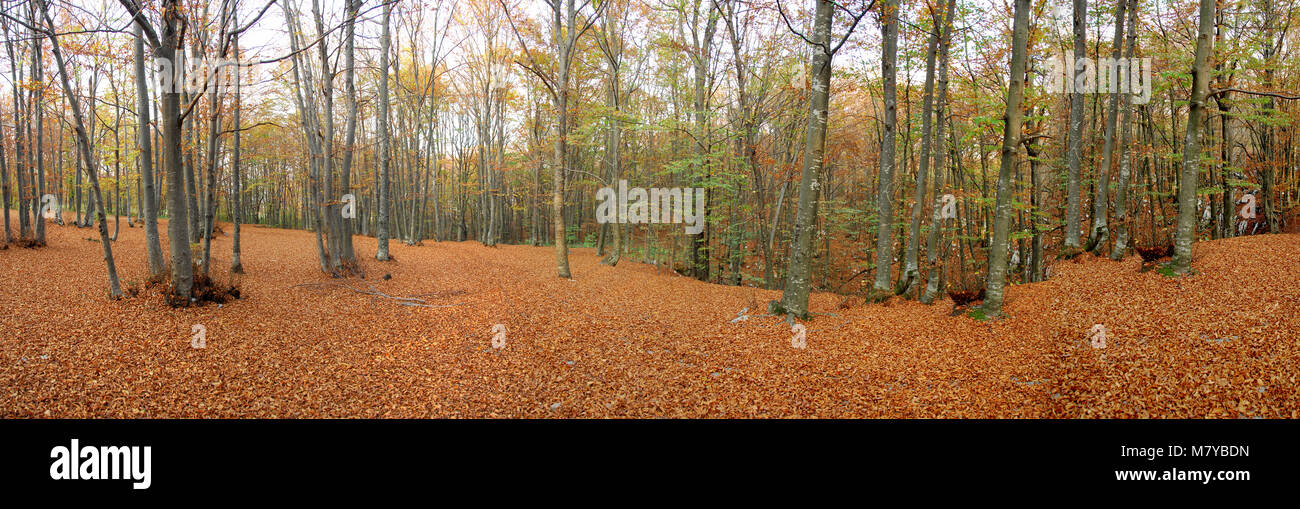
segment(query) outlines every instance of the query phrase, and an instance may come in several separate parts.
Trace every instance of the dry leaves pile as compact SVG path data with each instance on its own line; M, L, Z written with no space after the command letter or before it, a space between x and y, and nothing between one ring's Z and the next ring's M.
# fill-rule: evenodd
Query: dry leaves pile
M373 262L374 239L356 238L368 279L349 283L393 296L415 297L433 307L413 306L331 285L296 285L331 281L318 271L310 233L245 226L243 300L191 309L170 310L157 295L108 301L99 243L85 241L89 230L51 226L49 248L0 250L0 417L1166 417L1300 417L1300 235L1267 235L1197 244L1194 276L1177 279L1139 270L1138 256L1119 263L1088 257L1054 264L1052 281L1009 288L1006 320L991 323L950 315L951 303L836 306L844 299L828 294L813 296L812 311L826 314L806 323L806 350L792 349L789 324L754 309L779 293L707 284L625 260L616 268L601 266L592 250L576 249L571 258L575 280L556 279L551 248L427 242L419 248L393 243L394 263ZM141 228L124 228L115 249L124 283L145 278ZM229 267L230 237L216 238L214 267ZM1107 348L1089 346L1089 330L1100 322L1107 330ZM500 323L509 331L506 349L492 349L493 326ZM191 327L206 326L206 349L191 348ZM732 322L748 306L749 319Z

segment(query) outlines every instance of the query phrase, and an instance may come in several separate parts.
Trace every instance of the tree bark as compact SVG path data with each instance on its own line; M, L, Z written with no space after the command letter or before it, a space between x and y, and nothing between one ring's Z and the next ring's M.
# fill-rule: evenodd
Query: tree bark
M892 242L893 218L893 186L895 159L897 100L896 74L899 5L897 0L885 0L883 5L882 38L882 63L884 106L884 117L881 143L879 179L877 201L878 224L876 248L876 269L873 289L878 299L884 297L890 290L890 277L893 261Z
M1012 203L1010 175L1016 163L1017 152L1021 131L1023 114L1021 107L1023 97L1026 63L1026 48L1028 33L1028 16L1031 5L1030 0L1016 0L1015 5L1010 76L1004 121L1004 130L995 211L993 239L989 247L988 259L989 263L983 312L990 317L1001 317L1007 266L1007 255Z
M824 151L827 122L832 63L832 55L829 50L830 38L834 7L829 0L817 0L811 50L810 109L807 125L804 156L792 246L787 274L787 283L781 301L769 304L769 312L776 314L786 314L801 318L809 316L808 302L811 284L810 273L813 250L812 242L816 223L816 202L821 186L819 179L824 161Z
M390 232L390 174L391 144L389 130L389 57L391 45L390 25L391 3L385 3L382 10L382 30L380 43L379 76L378 128L380 140L379 168L380 180L378 191L378 221L376 227L378 245L375 259L387 262L390 258L389 248Z
M344 64L346 68L345 75L345 91L347 98L347 114L345 128L345 144L340 177L341 193L352 194L351 181L352 166L354 158L358 109L355 82L355 22L358 15L360 0L347 0L345 30ZM343 218L340 214L338 231L340 250L340 265L351 271L357 270L352 235L354 218Z
M1075 255L1081 250L1080 239L1081 213L1081 175L1084 111L1084 97L1079 85L1083 80L1087 67L1087 49L1086 45L1087 23L1087 0L1073 0L1073 21L1075 73L1068 88L1071 92L1067 160L1068 168L1066 225L1064 239L1064 253L1067 257Z
M928 305L935 300L942 290L940 283L942 279L940 251L947 251L940 247L940 243L944 220L942 216L942 192L945 186L947 148L945 144L945 129L947 118L948 71L953 21L956 0L948 0L942 24L942 34L939 53L935 133L933 199L931 229L927 239L926 254L928 267L926 289L920 300Z
M903 270L905 279L901 289L903 294L912 289L918 280L918 264L920 241L920 230L928 176L930 170L933 103L936 52L942 30L942 16L936 13L927 46L925 79L924 84L922 112L922 136L919 166L916 177L913 203Z
M243 205L242 201L243 185L243 177L241 173L241 116L242 104L241 100L243 72L241 67L234 85L234 102L233 121L234 129L232 144L232 182L233 190L231 198L231 207L233 223L232 232L232 246L231 272L238 274L244 272L241 257L241 225L243 221ZM235 33L232 41L235 55L237 60L241 59L238 33ZM234 10L231 16L232 24L238 26L238 12Z
M1115 201L1116 238L1109 257L1113 260L1122 260L1127 250L1130 236L1129 188L1132 170L1132 159L1129 147L1132 130L1131 108L1132 90L1121 90L1122 97L1122 128L1119 150L1121 155L1119 179ZM1132 68L1136 42L1136 23L1139 3L1135 0L1128 0L1128 27L1126 47L1126 74L1122 76L1123 82L1131 83Z
M1113 160L1115 145L1115 138L1120 96L1127 95L1108 88L1110 101L1105 126L1102 161L1099 168L1093 204L1092 222L1087 249L1096 254L1102 253L1109 238L1108 214L1109 210L1109 173ZM1111 62L1117 62L1121 56L1125 15L1128 0L1117 0L1116 16ZM1102 87L1102 70L1107 68L1113 70L1118 69L1115 64L1104 66L1099 60L1096 74L1098 87ZM1112 77L1111 82L1118 84L1120 82Z
M1199 131L1205 112L1209 73L1209 61L1213 48L1212 35L1216 0L1200 0L1198 33L1192 77L1192 86L1183 158L1178 191L1178 221L1171 270L1177 274L1187 274L1191 269L1193 244L1196 231L1196 195L1198 184L1199 161L1201 154Z
M60 76L62 86L73 112L74 126L79 155L85 164L92 188L92 195L104 257L106 263L110 298L119 299L122 295L107 227L107 222L95 159L93 158L90 141L86 131L79 99L72 89L62 53L55 31L55 25L44 0L34 0L35 8L40 10L44 18L47 29L46 34L51 42L51 48Z

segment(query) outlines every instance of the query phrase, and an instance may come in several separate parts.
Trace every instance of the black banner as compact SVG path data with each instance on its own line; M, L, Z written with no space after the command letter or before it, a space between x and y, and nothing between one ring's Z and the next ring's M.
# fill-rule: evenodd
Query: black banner
M660 494L688 489L716 498L759 499L782 493L821 497L859 489L920 490L930 496L950 496L944 489L1083 489L1079 496L1119 493L1185 494L1289 490L1297 479L1295 423L1287 421L585 421L136 420L11 420L0 422L5 453L0 478L6 493L27 492L129 499L173 500L172 496L263 494L325 499L344 494L426 494L433 490L465 490L494 496L585 498L583 485L624 492Z

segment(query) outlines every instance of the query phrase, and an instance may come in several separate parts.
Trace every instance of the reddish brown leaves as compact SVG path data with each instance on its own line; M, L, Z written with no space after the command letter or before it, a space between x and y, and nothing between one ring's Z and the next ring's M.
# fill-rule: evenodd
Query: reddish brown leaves
M407 306L334 287L292 288L299 283L333 281L318 271L310 233L245 226L241 300L189 309L171 309L155 296L108 301L98 245L79 241L75 227L51 227L49 248L0 251L0 415L24 417L1226 417L1297 417L1300 313L1300 235L1259 236L1197 244L1194 276L1172 280L1153 271L1139 273L1140 257L1115 262L1084 255L1080 263L1058 263L1049 282L1009 287L1005 320L987 323L949 314L953 303L840 306L842 297L820 293L811 300L816 319L805 323L806 350L792 348L791 326L754 305L780 296L775 292L707 284L625 260L615 268L603 266L592 250L576 249L572 257L574 280L556 279L550 248L427 242L422 248L392 244L398 262L374 262L374 239L357 238L357 251L371 284L389 296L417 296L432 307ZM116 249L124 282L145 279L141 229L123 229ZM214 239L214 269L228 267L229 236ZM1095 323L1106 327L1107 348L1093 349L1088 336ZM191 329L198 323L206 329L206 348L191 347ZM504 349L491 348L496 323L508 330ZM748 319L732 321L746 307Z

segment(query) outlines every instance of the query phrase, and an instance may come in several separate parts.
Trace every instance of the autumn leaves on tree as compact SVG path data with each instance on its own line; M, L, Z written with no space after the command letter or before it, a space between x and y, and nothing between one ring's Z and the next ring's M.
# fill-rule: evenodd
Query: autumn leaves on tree
M0 148L7 243L45 244L44 206L75 208L77 227L96 223L112 298L121 296L108 214L145 227L144 262L152 281L166 281L174 305L187 305L213 276L215 238L231 233L230 273L242 273L241 225L312 229L319 270L330 277L363 277L366 264L393 261L390 242L474 240L482 244L551 244L557 277L576 280L569 249L593 248L608 266L642 262L708 282L781 291L768 313L805 319L812 292L833 292L876 303L900 297L933 304L947 296L984 300L977 316L1001 316L1007 285L1046 280L1050 262L1088 254L1122 261L1136 250L1173 257L1163 273L1192 273L1193 242L1254 232L1282 232L1293 219L1300 194L1293 86L1296 3L1258 0L1245 12L1204 1L1159 5L1135 1L990 4L955 0L897 1L672 0L667 2L550 0L393 1L143 2L132 0L78 10L61 1L33 0L0 16L12 86ZM594 209L598 191L624 180L639 188L704 190L704 220L698 233L669 222L601 221ZM228 59L240 62L234 87L185 87L160 77L167 70ZM1149 97L1135 96L1137 74L1156 70ZM1067 77L1050 63L1069 60Z

